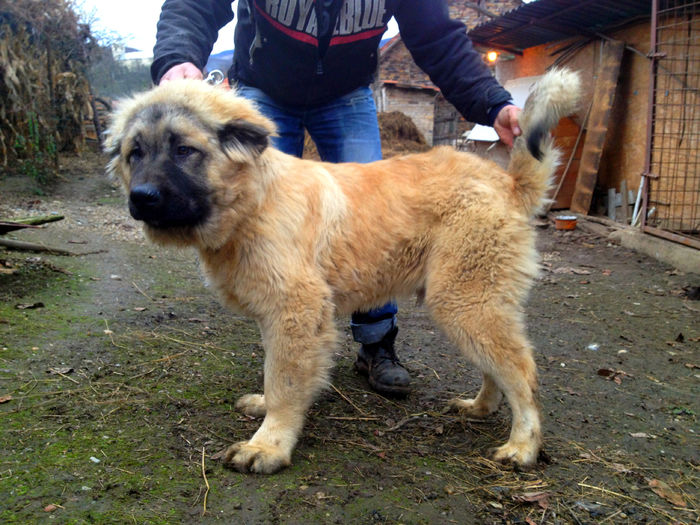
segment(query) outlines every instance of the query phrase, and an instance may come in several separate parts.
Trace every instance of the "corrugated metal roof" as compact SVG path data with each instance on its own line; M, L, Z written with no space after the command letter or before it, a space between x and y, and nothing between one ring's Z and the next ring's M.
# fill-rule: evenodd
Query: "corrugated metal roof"
M497 18L477 26L468 33L474 44L500 47L517 51L521 51L527 48L580 35L589 35L605 31L636 19L641 19L651 14L651 0L538 0L510 11Z

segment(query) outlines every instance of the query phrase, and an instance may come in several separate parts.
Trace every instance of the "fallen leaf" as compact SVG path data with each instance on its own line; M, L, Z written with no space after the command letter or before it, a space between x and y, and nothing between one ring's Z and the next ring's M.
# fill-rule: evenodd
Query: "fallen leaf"
M618 370L607 368L602 368L597 371L598 375L606 378L613 381L617 384L621 384L623 378L629 377L633 378L634 376L622 370Z
M6 395L0 396L0 404L8 402L13 399L12 395L8 394Z
M644 290L644 293L656 296L665 296L666 294L667 293L663 290L659 288L654 288L656 289L650 289ZM680 293L679 293L675 295L680 295ZM674 291L670 292L673 293L673 292Z
M54 367L49 369L48 368L47 373L52 374L65 375L70 373L74 371L75 370L71 367Z
M652 491L664 499L676 506L681 507L686 507L687 505L682 495L675 491L666 483L660 480L651 479L648 484Z
M547 509L549 505L548 500L549 495L545 492L529 492L521 494L512 496L514 501L530 503L537 503L539 507L543 509Z
M49 504L44 507L44 512L52 512L58 509L59 508L57 505L53 504Z
M612 274L612 270L608 269L603 269L601 273L606 276L610 276Z
M628 474L633 472L630 468L626 466L619 463L611 463L610 465L616 472L624 474Z
M148 308L144 307L134 307L133 310L139 312L145 311Z
M44 303L40 302L35 302L37 303L25 304L17 304L14 308L22 310L27 309L31 309L42 308L45 306Z
M686 368L693 369L700 369L700 365L699 365L692 363L686 363L685 366Z
M552 273L559 274L564 274L585 275L591 275L591 271L579 268L569 267L559 267L552 270Z
M629 435L634 438L642 438L655 439L658 437L657 436L643 432L638 432L636 433L630 433Z

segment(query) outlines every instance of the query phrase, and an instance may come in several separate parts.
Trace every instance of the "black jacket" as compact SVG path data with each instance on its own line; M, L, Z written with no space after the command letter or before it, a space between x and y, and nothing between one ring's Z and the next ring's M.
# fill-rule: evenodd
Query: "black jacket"
M372 81L377 64L378 44L392 15L398 22L402 39L418 65L426 72L448 100L470 121L491 125L496 111L511 99L510 95L497 83L467 37L465 26L460 22L450 19L446 0L239 0L235 36L234 62L229 74L231 80L257 87L281 104L304 108L328 102ZM201 68L205 65L220 28L233 18L230 0L165 0L157 29L157 40L151 72L156 84L168 69L180 63L191 62Z

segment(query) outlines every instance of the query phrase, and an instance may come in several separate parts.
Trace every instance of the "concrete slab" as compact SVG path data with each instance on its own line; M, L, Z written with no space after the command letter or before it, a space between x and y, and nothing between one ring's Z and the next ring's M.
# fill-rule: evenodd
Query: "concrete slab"
M680 244L647 234L635 229L629 228L625 228L611 232L608 238L612 241L618 242L623 246L648 255L674 267L683 272L700 274L700 251Z

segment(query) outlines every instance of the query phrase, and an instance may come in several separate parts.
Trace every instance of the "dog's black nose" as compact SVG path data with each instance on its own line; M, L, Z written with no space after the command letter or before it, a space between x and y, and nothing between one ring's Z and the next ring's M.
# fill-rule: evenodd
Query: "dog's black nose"
M136 205L140 207L153 207L158 205L162 200L162 196L157 187L152 184L141 184L131 189L130 196L131 201Z
M129 195L130 209L133 217L138 220L142 220L150 218L159 210L163 202L163 197L159 189L155 185L148 183L144 183L136 186L132 188Z

